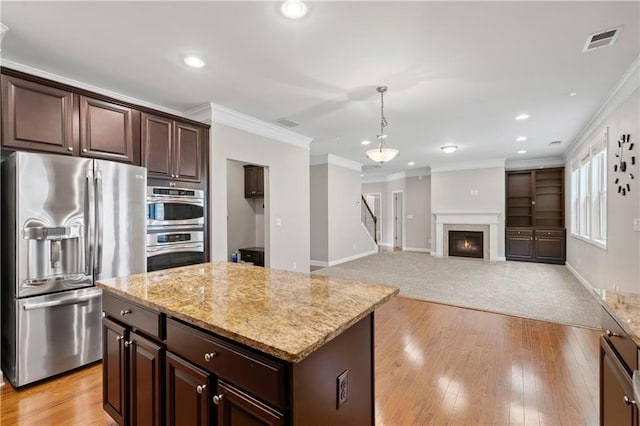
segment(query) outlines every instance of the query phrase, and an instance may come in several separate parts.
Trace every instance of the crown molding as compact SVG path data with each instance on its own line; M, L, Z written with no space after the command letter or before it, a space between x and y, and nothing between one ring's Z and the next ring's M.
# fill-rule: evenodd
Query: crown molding
M498 159L493 159L480 161L466 162L461 162L455 163L439 166L431 166L431 173L447 172L452 171L457 171L470 170L492 168L498 168L496 167L505 168L505 158L500 158Z
M327 155L310 156L310 166L317 165L328 164L349 169L361 172L362 168L362 164L339 156L332 154L325 154Z
M211 102L194 108L185 113L189 118L201 120L202 118L210 124L222 124L275 140L281 142L309 150L313 138L293 132L271 123L256 118L234 110Z
M187 118L183 112L148 102L106 89L79 81L26 65L2 58L0 58L0 66L9 68L39 77L100 94L125 102L158 110L170 114Z
M370 183L385 183L393 181L405 179L407 176L406 172L402 171L403 172L399 172L383 176L379 176L363 177L361 181L363 184Z
M601 106L585 125L569 145L564 153L564 158L566 159L574 155L580 148L592 135L611 113L621 104L632 95L635 90L640 87L640 56L638 56L609 93Z
M559 167L564 166L566 160L561 156L556 157L551 157L537 158L522 160L507 160L505 164L506 170L510 170L527 169L536 168Z

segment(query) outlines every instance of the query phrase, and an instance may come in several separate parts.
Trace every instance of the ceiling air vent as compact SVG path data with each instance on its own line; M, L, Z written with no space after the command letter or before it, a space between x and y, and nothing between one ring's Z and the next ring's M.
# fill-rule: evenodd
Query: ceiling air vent
M551 146L559 145L563 142L560 140L555 140L557 141L552 141L548 144Z
M608 46L614 44L619 34L623 27L621 26L616 28L615 28L593 34L588 36L584 47L582 52L585 52Z
M287 118L279 118L281 119L277 119L276 122L286 127L290 127L290 128L299 126L300 124L294 121Z

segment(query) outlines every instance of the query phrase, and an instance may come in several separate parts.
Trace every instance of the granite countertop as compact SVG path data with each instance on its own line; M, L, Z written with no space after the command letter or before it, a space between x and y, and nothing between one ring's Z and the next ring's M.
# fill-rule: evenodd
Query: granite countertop
M96 285L108 292L119 295L148 307L289 362L298 362L353 325L398 293L397 287L360 282L302 273L296 273L248 265L223 262L214 262L97 281Z
M619 292L602 289L594 289L603 307L613 316L623 329L634 341L640 347L640 294Z

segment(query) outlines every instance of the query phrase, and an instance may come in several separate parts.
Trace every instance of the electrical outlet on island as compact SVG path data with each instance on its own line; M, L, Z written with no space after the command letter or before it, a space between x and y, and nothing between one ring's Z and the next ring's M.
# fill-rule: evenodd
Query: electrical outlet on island
M337 377L337 410L347 401L348 393L348 370L346 370Z

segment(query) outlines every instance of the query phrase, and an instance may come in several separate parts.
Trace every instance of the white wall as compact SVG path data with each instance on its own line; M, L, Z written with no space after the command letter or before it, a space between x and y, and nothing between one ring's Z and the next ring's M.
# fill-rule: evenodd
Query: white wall
M432 212L456 213L460 212L477 213L501 213L498 225L498 257L505 257L504 240L505 224L504 220L505 200L505 167L493 167L480 169L432 172L431 177L431 206Z
M608 200L608 238L606 250L571 236L571 186L570 175L571 163L576 153L582 150L582 145L575 146L568 156L565 168L567 241L567 264L572 268L594 288L613 289L616 284L620 291L640 293L640 233L633 230L633 220L640 217L640 89L636 89L628 98L606 117L600 125L596 127L584 141L588 143L609 128L609 138L607 154L608 166L607 170ZM618 174L613 172L613 166L616 162L617 142L623 133L629 133L635 145L633 153L636 157L636 165L629 166L636 179L631 181L631 192L624 196L618 194L614 181Z
M310 204L311 244L310 253L312 261L321 262L328 262L329 258L328 240L329 236L328 213L328 164L318 164L310 167Z
M210 168L212 260L227 260L227 159L270 167L265 177L265 203L269 203L266 209L269 214L265 235L270 267L278 269L305 271L309 271L310 235L309 191L309 153L308 149L281 142L227 125L216 123L214 118L211 130ZM275 225L278 220L282 223L279 227Z
M377 247L362 224L361 217L361 184L360 171L334 165L328 163L328 254L329 262L332 263L356 256L377 251Z
M406 177L406 184L405 204L406 208L405 216L406 238L404 246L408 249L426 250L431 249L431 176L418 176L416 177Z

